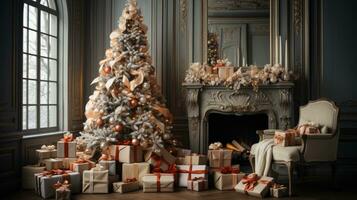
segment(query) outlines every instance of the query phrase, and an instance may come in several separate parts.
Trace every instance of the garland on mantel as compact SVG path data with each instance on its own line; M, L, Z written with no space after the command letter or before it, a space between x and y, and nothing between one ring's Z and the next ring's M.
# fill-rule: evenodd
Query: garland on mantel
M295 77L292 73L286 70L282 65L278 64L270 65L272 64L266 64L263 69L255 65L244 67L240 67L231 75L226 79L220 79L216 73L211 72L212 67L211 67L206 64L197 63L193 63L186 72L185 83L198 83L211 86L225 86L231 88L235 90L239 90L243 86L247 86L251 85L255 91L258 90L258 85L265 85L272 84L285 81L289 81ZM222 67L233 66L226 60L222 60L218 62L224 63L224 65L218 67Z

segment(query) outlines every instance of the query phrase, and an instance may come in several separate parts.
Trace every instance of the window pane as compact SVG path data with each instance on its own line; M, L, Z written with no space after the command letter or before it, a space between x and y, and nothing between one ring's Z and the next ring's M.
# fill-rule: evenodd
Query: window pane
M57 17L55 15L49 14L50 16L50 35L57 36Z
M56 127L57 125L57 107L55 106L49 106L49 123L50 127Z
M28 109L28 129L33 129L37 128L37 111L36 106L29 106Z
M40 61L41 63L41 69L40 74L41 80L48 80L48 59L46 58L41 57Z
M23 15L23 26L27 27L28 25L28 19L27 21L28 17L28 6L25 2L24 6Z
M32 56L31 55L27 56L29 57L29 70L28 74L29 78L36 79L37 77L37 61L36 56Z
M50 38L46 35L44 34L41 34L41 56L49 57L48 56L48 49L49 51L48 46L48 38Z
M22 97L23 101L23 104L27 104L27 80L23 80L23 89L22 87L23 93Z
M48 19L48 13L44 11L41 11L41 32L46 33L48 33L49 30L47 29L49 29L48 24L49 26Z
M54 81L58 80L57 79L57 61L55 60L50 59L49 72L49 80Z
M23 77L26 78L27 76L27 54L23 54L23 61L22 59L23 63Z
M41 4L45 6L48 6L48 4L47 0L41 0L40 3Z
M40 106L40 128L44 128L48 127L48 106Z
M36 99L37 95L37 91L36 93L37 90L36 81L29 80L28 83L28 103L31 104L37 104L36 100L37 98Z
M27 52L28 51L27 47L28 45L27 44L28 40L27 42L27 36L28 32L26 28L24 28L23 31L23 52Z
M29 50L28 48L29 53L36 54L37 54L37 33L34 31L29 30Z
M49 85L49 104L57 104L57 84L55 83L50 82Z
M29 6L29 28L37 30L37 20L38 22L37 15L37 8L33 7L34 6Z
M24 106L22 108L22 127L24 130L27 129L27 108L28 107Z
M54 0L48 0L49 6L50 8L56 10L56 6Z
M48 104L48 83L46 82L41 81L40 86L41 84L40 91L40 104Z
M50 55L49 57L53 58L57 58L57 39L53 37L50 37L50 42L49 49Z

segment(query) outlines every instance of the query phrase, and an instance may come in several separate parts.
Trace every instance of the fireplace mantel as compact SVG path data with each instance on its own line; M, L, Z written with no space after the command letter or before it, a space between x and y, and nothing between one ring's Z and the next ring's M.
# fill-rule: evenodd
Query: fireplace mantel
M290 82L281 82L275 84L259 86L258 91L254 91L252 87L243 87L239 90L235 90L222 86L210 86L199 84L190 84L184 83L183 85L186 89L186 99L189 130L190 147L194 152L205 153L207 152L208 144L208 115L213 112L244 115L245 114L263 113L267 114L269 122L268 123L270 129L278 128L279 129L285 129L291 127L293 120L293 100L292 102L294 84Z

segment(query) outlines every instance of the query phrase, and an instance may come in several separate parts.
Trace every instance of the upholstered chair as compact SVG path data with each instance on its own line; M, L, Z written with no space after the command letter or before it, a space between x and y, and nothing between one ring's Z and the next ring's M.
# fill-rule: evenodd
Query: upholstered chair
M330 163L332 168L332 176L334 179L335 173L335 166L337 158L337 152L339 136L338 121L339 108L332 101L325 99L319 99L321 100L311 101L306 105L300 107L299 125L306 123L308 121L314 122L326 127L327 132L313 135L301 135L301 145L297 146L290 146L284 147L276 145L272 149L273 159L272 164L283 164L287 166L289 183L289 195L292 196L292 185L293 171L296 166L299 166L303 168L304 164ZM273 138L275 130L256 131L260 135L260 140L269 139ZM250 162L254 172L254 163L256 144L254 144L251 149Z

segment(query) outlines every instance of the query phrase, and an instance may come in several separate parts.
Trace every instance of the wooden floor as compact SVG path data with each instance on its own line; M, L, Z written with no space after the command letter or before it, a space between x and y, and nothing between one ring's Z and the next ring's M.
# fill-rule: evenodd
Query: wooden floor
M186 200L197 199L214 200L218 200L251 199L258 199L260 198L251 197L232 191L225 191L211 190L203 192L196 192L188 191L184 189L179 189L174 193L144 193L140 191L131 193L121 194L117 193L103 194L81 194L72 196L74 200L110 200L114 199L131 200ZM330 185L325 182L316 182L314 183L309 183L302 185L297 185L295 189L295 196L288 198L281 198L284 199L309 200L330 200L339 199L344 200L353 199L357 199L357 193L355 188L349 187L342 187L339 189L332 189ZM10 196L5 197L4 199L14 200L18 200L22 199L27 200L40 200L41 198L35 195L33 191L22 191L17 193ZM269 199L275 199L273 198L266 198Z

